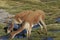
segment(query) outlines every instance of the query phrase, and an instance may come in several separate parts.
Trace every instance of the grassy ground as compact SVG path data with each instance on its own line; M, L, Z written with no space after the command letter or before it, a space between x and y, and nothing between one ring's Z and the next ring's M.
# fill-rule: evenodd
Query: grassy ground
M40 29L38 28L32 30L31 39L34 40L40 40L44 37L52 37L55 39L53 40L60 40L60 31L56 32L52 32L54 31L52 30L60 30L60 24L49 24L48 26L47 24L48 34L47 36L43 33L42 34L38 34L37 31ZM6 35L6 34L3 29L4 27L4 25L0 25L0 36L5 35ZM19 39L15 38L12 40L27 40L27 38L23 38ZM51 29L52 31L50 31Z
M0 0L0 9L4 9L5 10L11 14L16 14L24 10L34 10L39 9L45 11L46 15L46 20L45 21L48 26L48 30L60 30L60 24L58 24L56 25L55 22L56 21L55 18L60 17L60 0ZM32 35L31 34L33 40L40 40L41 38L41 36L36 32L37 31L39 29L36 29L37 30L36 31L35 31L35 30L33 30ZM55 40L60 40L60 32L56 32L56 33L48 31L48 36L55 36L57 37L53 39ZM3 35L7 34L3 32L5 31L3 30L4 26L5 25L0 24L0 36ZM24 40L22 39L12 39L15 40ZM55 24L55 25L49 25L51 24ZM44 36L43 33L42 36ZM36 35L35 36L35 34L36 34Z

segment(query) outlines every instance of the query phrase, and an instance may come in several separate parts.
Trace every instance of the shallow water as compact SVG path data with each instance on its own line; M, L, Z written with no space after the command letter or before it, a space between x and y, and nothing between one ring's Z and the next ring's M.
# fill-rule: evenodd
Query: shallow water
M42 40L54 40L54 38L52 37L46 37L42 38Z
M9 38L9 36L5 35L4 36L0 36L0 40L8 40Z
M47 37L42 37L42 40L54 40L55 37L49 37L51 36ZM60 30L49 30L49 32L55 32L53 33L60 32Z
M5 36L1 36L0 39L1 40L8 40L9 38L9 36L7 35L3 35ZM44 37L40 40L54 40L54 38L52 37ZM20 36L20 38L21 38L21 37Z
M56 18L56 22L58 22L59 24L60 20L60 16L59 18Z

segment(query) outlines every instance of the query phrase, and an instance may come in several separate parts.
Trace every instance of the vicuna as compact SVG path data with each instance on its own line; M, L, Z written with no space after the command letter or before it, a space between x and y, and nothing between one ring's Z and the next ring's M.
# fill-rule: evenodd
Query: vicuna
M33 11L31 10L27 10L22 12L18 14L16 14L13 18L13 22L12 20L11 26L12 27L8 28L7 32L10 33L10 38L14 38L15 35L21 32L25 29L27 30L27 37L29 38L30 37L33 25L37 24L38 23L41 27L41 32L44 27L46 34L47 32L46 24L44 23L45 17L45 13L41 10L37 10ZM9 32L13 29L14 23L16 24L20 24L23 23L22 27L20 28L16 31Z

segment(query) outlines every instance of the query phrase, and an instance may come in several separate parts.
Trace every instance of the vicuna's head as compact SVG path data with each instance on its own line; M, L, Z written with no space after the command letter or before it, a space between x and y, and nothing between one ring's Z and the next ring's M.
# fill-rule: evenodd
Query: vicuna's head
M12 22L13 18L15 15L11 15L13 16L7 16L4 21L4 23L6 23L7 24Z

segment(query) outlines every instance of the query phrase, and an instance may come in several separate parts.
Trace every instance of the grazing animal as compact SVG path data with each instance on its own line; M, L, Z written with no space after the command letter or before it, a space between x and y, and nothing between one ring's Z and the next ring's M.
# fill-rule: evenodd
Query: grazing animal
M41 10L36 10L34 11L30 10L26 10L28 11L24 11L19 14L18 14L13 17L13 21L12 21L11 26L8 30L7 29L8 33L10 33L10 38L14 38L15 35L21 32L25 29L27 30L27 37L29 38L30 37L33 25L37 24L38 23L41 27L41 31L44 27L46 34L47 32L46 24L44 22L45 17L45 13ZM15 22L15 24L21 24L22 23L21 29L20 27L18 30L10 32L13 28ZM41 23L41 24L40 25L40 23Z
M25 18L25 17L31 13L33 12L30 10L29 11L27 10L25 11L24 11L13 16L8 16L7 20L10 19L12 19L12 21L9 28L7 29L7 33L8 33L12 32L10 31L14 29L13 28L14 24L13 26L14 22L16 24L21 24ZM10 21L5 22L8 23Z

